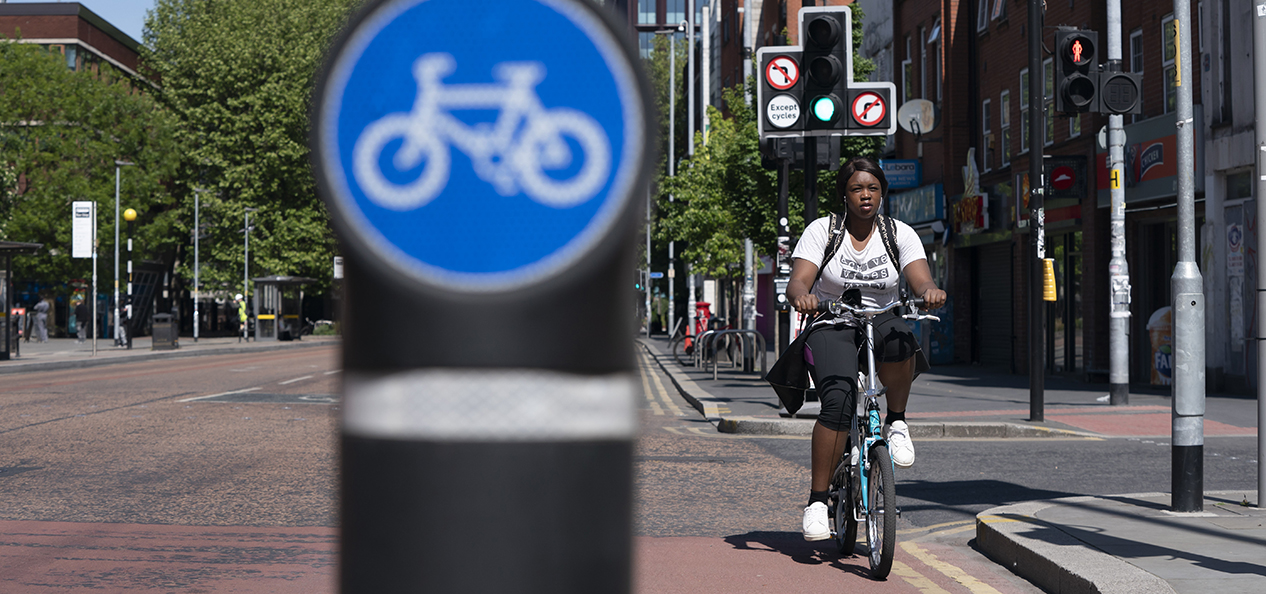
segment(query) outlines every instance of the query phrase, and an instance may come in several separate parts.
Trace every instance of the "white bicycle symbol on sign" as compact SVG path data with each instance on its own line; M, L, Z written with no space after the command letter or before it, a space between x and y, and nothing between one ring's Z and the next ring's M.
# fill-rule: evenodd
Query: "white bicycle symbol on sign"
M451 166L450 143L470 157L475 173L505 197L521 191L541 204L557 208L571 207L589 200L602 188L610 168L611 156L608 140L601 126L587 114L570 108L545 109L534 88L545 78L545 65L535 62L503 62L494 67L493 75L501 84L444 85L441 79L456 70L455 58L446 53L421 55L412 66L419 90L412 111L392 113L366 126L353 147L353 171L367 197L379 206L398 211L414 210L432 201L447 184ZM397 184L384 175L379 163L385 148L395 140L403 140L390 162L401 174L425 164L415 180ZM448 112L460 109L499 109L495 122L468 126ZM547 173L569 170L575 158L580 158L578 171L568 179L557 179ZM575 157L569 138L580 149Z

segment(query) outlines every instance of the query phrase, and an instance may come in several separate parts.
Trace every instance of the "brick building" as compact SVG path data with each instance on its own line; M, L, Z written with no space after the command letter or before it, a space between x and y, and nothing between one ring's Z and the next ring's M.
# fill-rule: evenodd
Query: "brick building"
M1053 113L1053 62L1048 52L1043 61L1044 98L1032 101L1028 95L1028 2L1017 0L903 0L894 8L894 51L900 100L926 99L939 108L939 127L918 140L907 132L898 132L896 157L920 162L924 184L943 191L949 237L945 245L929 246L929 257L949 261L946 268L932 267L945 278L953 300L953 361L1006 367L1019 374L1028 370L1028 275L1031 253L1027 209L1029 159L1028 122L1035 109L1047 110L1043 141L1049 192L1045 204L1046 257L1055 259L1059 300L1046 308L1046 365L1048 372L1104 381L1108 365L1108 301L1109 221L1104 149L1098 148L1097 133L1107 125L1107 116L1088 113L1073 117ZM1132 382L1150 382L1151 346L1147 325L1150 313L1169 304L1168 282L1177 256L1170 239L1176 230L1175 53L1171 3L1122 0L1122 65L1124 70L1144 73L1143 115L1127 116L1127 252L1134 289L1131 326ZM1066 26L1099 31L1099 62L1107 61L1107 5L1095 2L1048 3L1042 33L1044 47L1053 49L1055 27ZM1202 77L1191 76L1198 119L1201 115ZM969 158L978 176L978 189L967 188ZM1192 20L1198 33L1204 4L1193 3ZM1192 39L1193 61L1201 61L1200 33ZM1148 150L1155 160L1144 171L1139 161ZM1201 136L1197 133L1198 168L1202 166ZM1197 186L1197 201L1203 197L1203 183Z
M79 3L0 3L0 35L26 43L40 44L65 54L69 68L95 72L108 65L134 79L141 79L139 67L139 43Z

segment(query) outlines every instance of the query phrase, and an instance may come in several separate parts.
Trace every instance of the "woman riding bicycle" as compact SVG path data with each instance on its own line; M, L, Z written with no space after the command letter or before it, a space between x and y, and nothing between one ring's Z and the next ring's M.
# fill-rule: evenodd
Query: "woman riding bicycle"
M800 313L816 315L819 302L839 298L845 290L858 288L863 306L877 309L899 299L899 273L903 273L913 294L922 297L928 310L943 306L947 294L933 282L922 244L916 232L903 222L889 219L895 229L886 245L879 226L888 222L878 214L889 185L880 166L872 159L859 157L851 159L838 170L837 191L845 203L843 242L818 273L831 241L830 216L809 223L793 254L793 268L785 296ZM811 541L829 539L828 505L831 476L845 448L857 396L859 347L866 337L855 326L840 324L826 316L812 324L805 342L804 357L817 390L822 407L812 434L811 457L811 494L803 518L804 537ZM915 455L904 414L915 372L928 368L910 328L892 311L875 318L874 330L879 379L887 389L887 414L883 430L895 465L904 468L912 466ZM889 247L896 249L899 269L890 256Z

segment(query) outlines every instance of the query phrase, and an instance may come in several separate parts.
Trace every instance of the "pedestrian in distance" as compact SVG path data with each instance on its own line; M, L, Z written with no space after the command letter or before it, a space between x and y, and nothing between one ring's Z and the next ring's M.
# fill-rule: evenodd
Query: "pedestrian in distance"
M249 341L249 337L247 333L247 323L248 319L246 307L246 302L243 295L239 293L235 295L234 300L237 306L240 327L239 343L244 339Z
M34 319L34 332L39 343L44 343L48 341L48 332L47 325L48 315L50 308L47 298L41 296L40 300L36 304L33 309L35 314Z
M75 308L74 313L77 325L77 342L82 344L86 341L88 327L91 322L91 315L85 299L79 301Z
M943 307L947 294L934 283L922 244L916 232L906 224L879 214L889 186L881 168L873 159L857 157L842 165L837 178L837 194L845 208L842 227L831 228L832 217L822 217L809 224L792 254L793 266L785 296L798 312L817 317L806 330L805 361L818 392L821 409L811 437L811 492L803 519L803 535L809 541L829 539L828 503L831 475L844 453L857 397L860 346L866 337L858 328L828 314L817 315L818 302L837 299L847 290L858 289L864 308L880 308L900 299L900 281L903 274L912 294L924 298L927 310ZM887 410L883 431L896 467L909 468L916 457L904 415L914 375L929 368L913 332L895 313L889 312L874 319L875 347L879 380L886 388ZM832 242L833 232L844 236ZM828 246L838 246L833 253L828 253Z

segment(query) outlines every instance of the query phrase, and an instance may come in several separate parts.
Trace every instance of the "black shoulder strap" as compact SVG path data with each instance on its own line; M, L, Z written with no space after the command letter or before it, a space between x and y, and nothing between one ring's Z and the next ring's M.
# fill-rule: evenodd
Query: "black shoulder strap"
M877 228L886 251L897 272L898 276L900 276L902 269L899 250L896 241L897 229L895 224L891 218L883 215L877 215Z
M814 282L811 286L810 291L815 286L820 279L826 266L841 246L845 235L843 232L845 217L836 213L830 213L828 244L824 254L824 258L819 266Z

